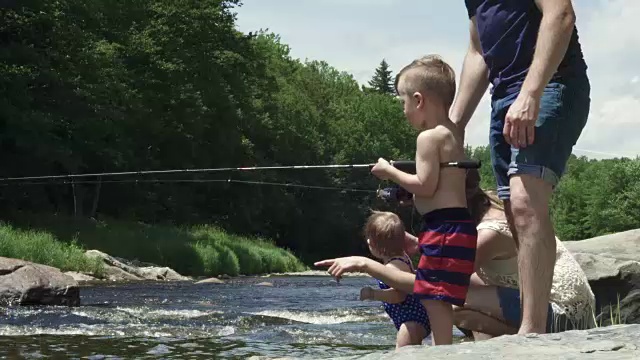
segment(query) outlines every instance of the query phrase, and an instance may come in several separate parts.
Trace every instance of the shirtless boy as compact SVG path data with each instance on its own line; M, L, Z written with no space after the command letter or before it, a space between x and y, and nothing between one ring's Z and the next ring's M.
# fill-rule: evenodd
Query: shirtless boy
M474 271L474 266L477 232L467 208L465 190L465 170L456 168L440 168L441 163L460 161L465 159L462 134L448 116L456 91L455 74L452 68L436 55L429 55L413 61L397 74L395 87L404 105L404 113L411 126L418 130L416 156L416 174L409 174L395 168L387 161L381 158L371 171L378 178L392 181L413 194L413 203L424 221L418 237L421 255L414 285L414 295L420 298L431 322L434 345L452 344L453 316L452 305L464 306L471 275Z

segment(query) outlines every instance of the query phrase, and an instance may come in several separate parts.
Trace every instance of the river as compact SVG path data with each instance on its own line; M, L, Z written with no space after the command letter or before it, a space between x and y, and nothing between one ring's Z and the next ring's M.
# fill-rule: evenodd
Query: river
M393 350L396 331L379 302L359 301L359 289L363 286L375 286L374 280L367 277L346 277L338 284L329 277L309 277L291 276L266 278L242 277L233 279L224 284L194 284L190 282L162 282L94 285L81 288L81 306L73 308L61 307L15 307L2 309L4 314L0 320L0 357L5 358L80 358L91 359L118 358L243 359L253 356L263 357L318 358L354 357L382 350ZM274 286L260 286L256 284L267 281ZM423 343L430 344L430 338Z

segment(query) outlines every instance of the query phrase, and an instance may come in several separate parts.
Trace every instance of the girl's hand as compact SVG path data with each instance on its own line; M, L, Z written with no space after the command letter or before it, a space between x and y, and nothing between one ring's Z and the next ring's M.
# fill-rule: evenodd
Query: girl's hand
M373 297L373 289L370 287L363 287L360 292L360 299L361 301L370 300L374 300Z
M343 273L357 272L361 272L365 266L365 262L369 259L363 257L357 256L350 256L352 257L347 257L331 259L324 260L314 263L314 265L320 267L325 266L329 266L328 273L336 278L338 282Z

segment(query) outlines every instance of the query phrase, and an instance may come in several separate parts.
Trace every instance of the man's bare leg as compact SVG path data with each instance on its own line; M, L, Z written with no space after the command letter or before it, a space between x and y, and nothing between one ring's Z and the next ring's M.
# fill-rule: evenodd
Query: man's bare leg
M521 294L522 322L517 334L536 333L546 333L546 327L548 307L555 263L556 246L554 231L549 212L549 204L552 192L552 186L541 179L528 175L515 175L510 178L510 215L517 234L518 244L518 265Z

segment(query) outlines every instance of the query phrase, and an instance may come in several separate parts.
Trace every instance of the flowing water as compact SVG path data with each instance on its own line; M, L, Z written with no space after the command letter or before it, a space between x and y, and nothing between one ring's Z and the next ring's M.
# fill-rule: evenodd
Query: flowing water
M357 300L361 286L375 286L374 280L366 277L346 277L338 284L329 277L294 277L252 278L248 277L229 280L226 284L160 283L106 284L81 287L82 306L73 308L59 307L15 307L1 309L4 313L0 320L0 358L79 358L92 359L119 358L242 359L254 356L262 357L319 358L356 357L378 351L394 350L396 331L379 302L364 302ZM269 282L274 286L258 286L263 281ZM423 343L430 344L430 338Z

